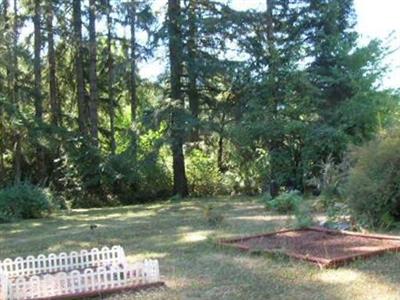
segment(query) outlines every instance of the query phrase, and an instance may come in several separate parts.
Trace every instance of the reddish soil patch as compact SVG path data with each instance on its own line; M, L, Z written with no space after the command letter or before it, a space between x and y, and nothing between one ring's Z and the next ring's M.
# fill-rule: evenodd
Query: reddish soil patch
M309 228L298 230L285 230L277 232L237 239L225 240L220 241L220 244L232 246L242 250L253 251L262 251L272 253L282 253L292 257L312 262L317 264L322 267L335 267L361 257L367 257L380 254L387 251L400 251L400 237L391 236L359 234L350 232L345 232L330 230L322 228Z

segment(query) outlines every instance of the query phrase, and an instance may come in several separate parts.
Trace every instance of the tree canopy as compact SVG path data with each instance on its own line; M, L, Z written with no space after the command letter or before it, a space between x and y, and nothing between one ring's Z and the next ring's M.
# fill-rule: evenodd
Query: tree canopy
M308 179L320 175L320 164L329 157L340 163L348 146L368 141L382 128L391 124L398 118L399 98L397 91L381 89L379 82L386 70L382 60L387 52L381 41L373 40L366 46L359 46L353 0L266 0L265 10L235 10L223 1L205 0L167 0L161 12L155 11L152 0L121 1L117 0L87 1L69 0L2 0L0 8L0 186L5 187L22 181L51 188L61 198L73 201L73 205L86 207L138 202L173 195L181 196L226 193L260 193L271 180L283 187L292 186L304 191ZM168 66L155 81L140 77L139 66L155 55L163 57Z

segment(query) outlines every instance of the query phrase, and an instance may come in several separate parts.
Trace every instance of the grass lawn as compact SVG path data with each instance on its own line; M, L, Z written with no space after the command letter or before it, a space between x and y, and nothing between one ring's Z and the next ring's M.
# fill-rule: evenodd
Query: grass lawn
M0 259L33 254L65 251L118 244L123 245L130 261L146 258L159 258L162 278L166 282L167 288L135 294L128 293L110 296L107 299L264 299L400 299L400 254L389 254L364 261L359 261L335 270L320 270L312 265L282 257L250 254L216 246L214 242L217 238L265 232L291 226L292 220L284 215L275 215L265 211L255 198L215 198L211 199L196 199L179 203L166 202L162 203L101 209L75 210L69 215L58 215L46 220L30 220L17 223L0 225ZM204 219L202 205L211 204L225 216L221 226L216 228L210 227ZM90 223L99 225L95 230L90 230Z

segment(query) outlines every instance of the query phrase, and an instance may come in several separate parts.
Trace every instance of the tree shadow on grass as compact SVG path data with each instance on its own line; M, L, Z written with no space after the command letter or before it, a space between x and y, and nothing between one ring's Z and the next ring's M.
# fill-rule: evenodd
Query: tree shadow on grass
M400 258L396 255L393 263L393 254L379 258L371 265L367 262L359 262L337 270L320 270L313 265L303 262L296 261L283 256L277 256L269 257L264 255L258 256L244 254L232 249L231 250L220 248L214 244L213 240L208 239L191 242L177 241L172 239L170 243L163 244L153 240L155 248L164 249L166 254L160 261L162 274L167 283L169 290L155 292L156 296L143 294L144 299L186 299L400 299L400 295L396 290L399 277ZM387 264L391 265L389 272L385 273Z
M254 256L227 249L223 251L217 250L207 241L192 245L197 249L195 258L191 252L181 252L171 253L161 260L161 271L168 288L164 290L158 290L140 295L131 294L128 299L173 299L266 299L398 299L392 297L394 293L383 295L379 289L391 289L393 284L385 282L376 282L376 276L364 274L357 269L347 268L336 270L320 270L314 266L282 257ZM107 299L122 299L117 296L111 296ZM377 293L368 289L378 288Z
M189 234L188 242L195 241L196 232L207 230L212 234L222 235L236 233L239 228L253 228L264 229L268 223L272 223L276 221L266 222L262 221L262 227L252 220L246 221L232 222L228 217L222 227L216 228L208 226L201 209L202 203L184 202L186 203L171 204L166 206L151 204L146 207L142 205L125 207L87 210L76 210L69 214L60 214L48 219L36 220L28 220L16 223L0 225L0 249L2 258L60 251L69 251L81 248L98 247L105 245L120 244L130 246L132 250L138 251L151 248L185 247L184 236ZM224 215L234 216L235 203L216 203L215 207L222 210ZM92 230L90 226L94 224L96 227Z

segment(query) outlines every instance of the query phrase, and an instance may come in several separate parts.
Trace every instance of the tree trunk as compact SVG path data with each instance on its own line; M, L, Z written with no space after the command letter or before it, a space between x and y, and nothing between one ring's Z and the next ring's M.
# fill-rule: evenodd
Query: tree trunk
M10 67L11 87L11 98L17 109L19 112L18 81L18 56L17 52L18 32L18 11L17 0L14 0L13 5L14 14L13 17L12 32L13 30L12 39L12 66ZM14 173L15 178L14 179L15 183L20 183L22 174L21 166L22 162L21 141L21 135L18 128L14 134L14 149L13 153Z
M130 1L129 10L129 14L130 32L131 36L130 45L130 85L130 93L131 115L131 121L133 125L136 116L137 106L138 106L136 86L136 3L135 5L136 0Z
M5 163L4 158L6 146L5 145L5 133L3 121L3 112L1 108L0 109L0 138L1 136L0 143L0 185L2 184L5 178Z
M226 171L226 167L223 161L224 147L224 139L223 137L225 125L225 120L226 116L224 112L223 111L222 116L220 122L220 126L218 144L217 163L218 168L220 172L224 173Z
M278 105L276 89L277 66L276 62L277 56L275 42L273 20L273 13L275 2L275 0L267 0L267 4L266 19L267 30L268 72L268 77L269 93L272 100L270 104L272 107L273 118L276 119L278 111ZM270 164L271 179L276 182L276 184L280 185L277 174L279 171L279 157L278 159L280 141L276 138L272 138L269 143L268 148L269 148Z
M18 34L18 15L17 0L14 0L13 5L13 10L12 35L12 47L11 51L12 61L13 66L10 66L11 88L11 98L14 104L19 107L18 96L17 98L18 90L18 83L17 85L18 79L18 57L17 52Z
M75 58L75 69L77 94L78 112L78 122L80 131L83 135L87 136L87 124L88 120L87 115L87 107L85 99L84 81L83 62L83 51L82 30L81 7L81 0L73 0L73 17L74 37L75 49L76 53Z
M274 27L273 22L273 11L275 3L275 0L267 0L266 24L267 26L267 35L268 67L270 86L273 89L269 92L272 94L273 102L272 101L274 115L278 114L277 113L278 103L276 97L275 86L276 88L277 64L277 53L275 45Z
M0 106L0 186L3 181L5 177L5 164L4 157L6 148L5 139L5 125L3 119L4 121L4 114L2 106Z
M107 36L107 46L108 58L107 62L108 68L108 89L109 107L110 129L110 144L111 154L115 154L116 149L115 134L115 127L114 122L115 118L114 105L114 91L113 86L114 78L113 67L112 44L112 23L111 16L112 8L110 0L107 0L107 29L108 27Z
M217 162L218 168L220 172L224 172L225 170L225 168L223 162L223 137L224 136L220 135L218 141L218 151Z
M90 128L90 132L91 138L93 142L96 147L98 146L98 123L97 106L98 98L97 75L97 52L96 29L96 0L90 0L89 3L89 67L89 77L90 93L89 110Z
M43 106L41 86L42 77L41 62L41 46L42 41L41 34L41 5L40 0L34 0L34 15L33 19L34 29L34 95L35 117L37 123L40 124L43 122ZM45 157L45 153L43 148L39 143L36 148L37 157L38 165L38 173L40 180L44 179L46 175Z
M22 175L21 165L22 163L22 158L21 141L21 137L19 132L14 133L14 150L13 148L14 157L13 161L14 167L14 183L16 184L20 183Z
M10 49L8 41L9 22L8 13L8 0L2 0L2 11L3 15L2 16L4 24L3 23L2 33L6 42L6 56L5 54L6 60L5 66L6 76L6 81L3 87L5 91L5 95L9 96L8 95L11 86L10 82L10 72L9 68L8 59L10 55ZM5 133L4 112L2 107L0 105L0 165L0 184L4 182L5 176L5 164L4 157L6 148Z
M197 77L198 69L197 71L196 53L197 49L196 44L196 35L197 31L196 24L196 0L190 0L188 9L189 23L188 40L187 44L188 50L188 70L187 68L189 82L188 83L188 89L189 107L192 115L193 123L191 133L191 141L194 142L199 140L199 96L197 86Z
M168 20L169 48L170 70L171 97L174 103L174 107L172 115L171 126L171 132L173 160L173 193L184 197L188 195L188 190L183 150L184 136L184 127L183 118L184 100L182 94L182 86L181 82L182 72L182 46L180 20L180 0L168 0Z
M41 10L40 4L40 0L35 0L34 5L34 15L33 19L34 29L34 92L35 114L36 120L41 122L43 117L43 106L41 88L41 39L40 8Z
M136 63L136 56L137 52L136 45L136 0L130 0L128 10L128 15L130 27L130 33L131 37L130 42L130 68L129 87L130 95L131 117L131 151L135 164L137 157L137 153L138 135L137 128L135 125L135 121L137 112L138 104L137 92Z
M269 51L270 56L272 54L271 52L274 47L274 37L273 20L273 16L274 0L267 0L266 4L267 6L266 15L267 35L268 49L270 52Z
M51 123L56 126L61 125L61 107L60 102L58 98L57 87L56 66L56 62L54 46L54 41L53 20L54 16L53 9L53 0L47 0L47 7L46 22L48 38L48 55L49 77L49 95L51 114Z

